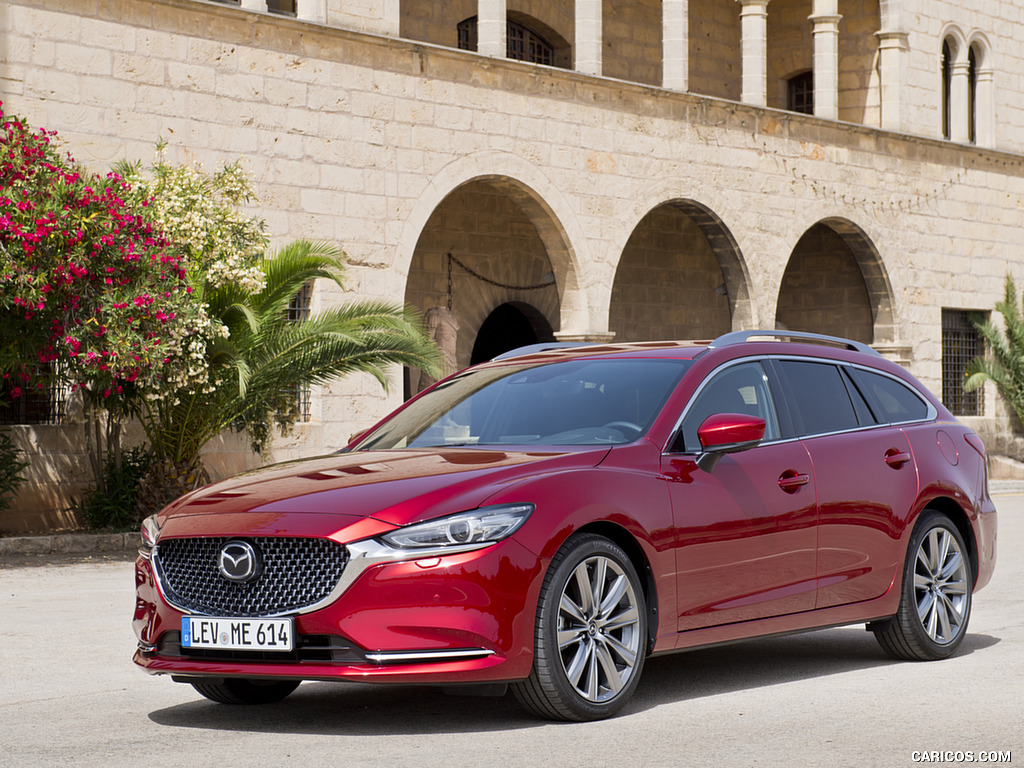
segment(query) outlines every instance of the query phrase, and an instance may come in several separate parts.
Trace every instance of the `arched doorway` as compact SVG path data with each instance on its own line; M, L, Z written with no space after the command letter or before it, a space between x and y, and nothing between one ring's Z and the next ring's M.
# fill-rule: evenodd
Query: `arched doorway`
M554 341L554 336L551 327L544 316L530 305L519 302L507 302L499 306L490 313L480 328L475 341L470 362L474 365L492 359L498 355L516 348L544 341Z
M510 179L487 178L471 180L450 192L436 207L421 230L413 255L405 296L406 303L422 312L431 328L443 330L443 348L449 373L521 345L554 339L560 317L559 291L545 237L554 228L543 207L535 204L535 193ZM420 392L428 382L415 371L408 372L406 395Z

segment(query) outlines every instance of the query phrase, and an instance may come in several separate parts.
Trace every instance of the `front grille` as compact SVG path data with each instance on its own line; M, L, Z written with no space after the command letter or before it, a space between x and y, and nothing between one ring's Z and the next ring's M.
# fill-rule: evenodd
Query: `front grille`
M348 559L346 547L326 539L271 537L250 537L245 539L261 553L263 566L260 574L250 582L229 581L219 571L218 560L221 547L231 539L224 537L167 539L158 543L153 559L165 595L172 604L189 612L215 616L254 617L276 615L303 610L326 599L338 584Z

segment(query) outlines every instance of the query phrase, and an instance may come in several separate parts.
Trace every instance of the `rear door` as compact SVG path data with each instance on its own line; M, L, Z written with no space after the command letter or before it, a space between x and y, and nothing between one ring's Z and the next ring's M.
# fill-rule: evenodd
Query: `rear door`
M854 367L825 361L802 359L780 359L773 361L786 390L794 423L813 462L818 504L817 581L816 607L820 608L872 599L883 595L893 584L902 555L900 540L906 517L918 495L918 473L909 441L901 428L892 424L870 392L866 398Z

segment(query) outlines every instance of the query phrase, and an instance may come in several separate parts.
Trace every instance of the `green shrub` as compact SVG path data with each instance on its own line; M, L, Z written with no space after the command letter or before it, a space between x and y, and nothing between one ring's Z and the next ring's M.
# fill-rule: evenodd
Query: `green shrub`
M136 507L139 482L149 469L151 456L147 448L140 446L123 451L119 468L113 457L108 457L103 471L103 485L89 491L80 504L78 510L84 520L91 528L98 529L112 528L117 529L132 528L139 523Z
M20 472L29 465L21 460L22 452L15 444L8 431L0 431L0 512L4 512L9 508L18 489L25 480Z

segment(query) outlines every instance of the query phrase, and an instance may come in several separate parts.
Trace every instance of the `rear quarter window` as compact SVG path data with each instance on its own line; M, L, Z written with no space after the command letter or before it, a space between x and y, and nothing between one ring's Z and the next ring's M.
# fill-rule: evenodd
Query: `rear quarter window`
M909 386L894 378L856 368L852 373L857 383L877 405L881 409L880 418L891 423L900 423L924 420L929 416L929 407L919 394Z

